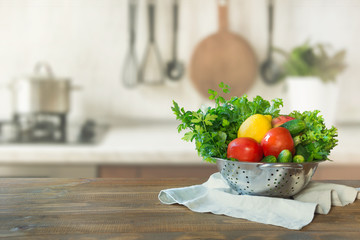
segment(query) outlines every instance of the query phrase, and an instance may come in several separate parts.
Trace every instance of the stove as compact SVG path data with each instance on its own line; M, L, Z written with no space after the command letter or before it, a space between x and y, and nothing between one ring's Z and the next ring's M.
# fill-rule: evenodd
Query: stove
M74 131L73 127L69 129L67 121L67 114L41 113L32 113L30 114L14 114L12 121L4 122L0 122L0 143L33 143L75 144L93 144L98 142L101 135L107 130L107 126L99 126L92 120L87 120L75 129L75 137L76 138L68 136L70 130L70 135L74 135L71 131Z
M40 142L65 143L67 138L66 137L66 127L67 123L66 114L40 113L35 113L31 114L14 114L13 121L17 127L17 141L26 143L30 142L33 143Z

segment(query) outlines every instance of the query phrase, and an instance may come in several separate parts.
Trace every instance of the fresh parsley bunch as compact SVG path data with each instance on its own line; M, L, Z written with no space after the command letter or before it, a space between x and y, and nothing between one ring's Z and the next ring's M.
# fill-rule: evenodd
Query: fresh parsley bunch
M256 114L270 115L274 118L279 116L281 106L283 106L283 100L278 98L268 101L257 95L251 102L246 95L239 97L233 97L229 100L226 100L215 91L210 89L209 92L209 99L215 101L215 107L203 107L196 111L186 111L182 108L174 100L171 108L176 116L176 119L181 121L178 127L178 132L184 130L188 130L182 139L186 141L195 141L196 149L198 153L205 161L212 162L216 162L214 158L221 158L226 159L227 147L230 142L237 137L237 133L240 126L249 116ZM224 93L229 93L230 86L220 82L219 86Z
M300 152L304 156L306 161L326 160L332 149L337 145L338 141L339 140L335 138L338 136L337 128L333 126L329 129L325 127L323 116L319 115L320 111L318 109L313 111L305 111L302 113L295 111L291 112L289 115L297 119L301 119L306 123L306 127L305 131L298 136L296 142L298 142L297 147L297 152Z

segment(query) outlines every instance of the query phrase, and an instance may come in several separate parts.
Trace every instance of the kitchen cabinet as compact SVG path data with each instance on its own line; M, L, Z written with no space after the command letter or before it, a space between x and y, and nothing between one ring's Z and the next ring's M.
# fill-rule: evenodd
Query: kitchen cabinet
M100 160L96 163L70 163L64 160L62 162L56 161L52 163L23 163L17 162L11 164L5 163L0 163L0 177L60 177L70 178L75 177L89 177L112 178L143 178L150 179L162 177L163 178L208 178L212 173L217 172L217 168L215 164L211 164L203 162L197 163L186 163L181 165L177 163L150 165L152 164L118 164L115 162L108 164L102 164ZM313 178L315 180L331 179L332 180L360 180L360 165L356 164L337 164L333 162L325 162L320 164Z
M320 164L313 178L315 180L322 180L326 179L337 180L342 180L340 179L349 180L353 179L356 180L360 180L360 165L356 165L356 164L352 165L348 165L336 164L328 163L330 164L323 165L323 166Z
M205 164L201 165L147 165L143 166L129 165L98 165L97 176L103 178L145 178L149 179L158 178L206 178L218 171L216 165ZM360 165L336 165L326 164L322 165L320 164L313 177L314 180L323 180L327 179L336 180L360 180Z
M11 177L12 178L16 177L21 178L30 178L28 177L35 178L33 177L40 178L64 178L87 177L96 177L97 173L96 165L90 165L68 164L34 164L28 163L26 164L0 164L0 178L7 178Z
M149 164L105 164L97 166L97 177L104 178L145 178L150 179L162 177L165 178L179 178L183 177L190 178L208 178L213 173L218 172L216 164L212 164L203 162L196 164L192 164L188 163L180 165L181 164L157 164L153 165ZM319 164L318 168L313 177L314 180L323 180L327 179L336 180L360 180L360 164L338 164L329 161Z
M24 178L29 177L38 177L42 178L55 177L67 178L82 177L118 178L142 178L146 179L163 178L207 178L213 173L218 171L216 165L204 163L198 164L185 164L181 165L177 164L162 164L152 165L146 164L142 165L120 164L105 164L101 165L89 164L28 164L0 164L0 177L20 177ZM329 162L329 163L320 164L313 178L315 180L322 180L326 179L337 180L360 180L360 165L341 165Z
M98 167L98 177L107 178L146 178L150 179L157 178L207 178L213 173L218 172L216 165L211 165L206 164L202 165L147 165L143 166L129 165L124 166L114 165L103 165Z

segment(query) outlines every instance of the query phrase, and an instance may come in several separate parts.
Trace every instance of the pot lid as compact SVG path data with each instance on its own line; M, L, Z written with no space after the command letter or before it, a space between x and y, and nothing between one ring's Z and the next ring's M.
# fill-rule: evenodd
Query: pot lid
M25 77L23 77L23 79L39 81L39 80L44 81L69 81L69 79L67 78L61 78L55 77L55 75L50 65L46 62L39 62L34 66L34 70L32 74Z

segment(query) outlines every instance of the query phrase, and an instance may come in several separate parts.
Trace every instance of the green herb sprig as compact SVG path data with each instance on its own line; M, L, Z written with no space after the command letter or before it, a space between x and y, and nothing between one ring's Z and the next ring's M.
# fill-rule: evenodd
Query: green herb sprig
M345 61L346 51L342 50L335 52L332 56L329 52L329 46L320 43L316 44L310 44L308 40L305 43L294 48L289 52L287 52L279 48L275 48L275 50L286 58L285 62L283 64L283 78L290 76L315 76L320 78L324 82L335 82L338 75L345 70L346 66Z
M173 101L173 105L171 108L177 119L181 122L178 127L178 132L188 130L184 135L182 139L186 141L195 141L195 146L198 153L206 162L216 162L214 158L222 158L226 159L227 147L230 141L236 138L239 127L249 116L256 114L270 115L274 118L279 116L281 106L283 106L283 100L278 98L268 101L257 95L251 102L246 95L239 97L233 97L229 100L224 100L215 90L209 90L209 99L215 101L215 107L202 107L196 111L187 111L183 108L180 108L177 102ZM230 93L230 87L222 82L218 85L224 93Z
M306 111L302 113L295 111L291 112L289 115L297 119L302 119L306 124L306 128L304 132L300 134L298 139L300 140L299 144L305 153L306 161L327 160L331 150L338 144L338 139L336 138L338 135L337 129L333 126L329 129L325 126L323 116L319 115L320 111L318 109L313 111Z

